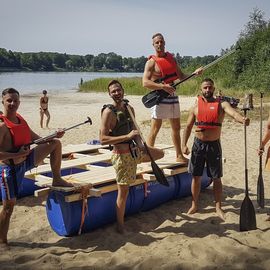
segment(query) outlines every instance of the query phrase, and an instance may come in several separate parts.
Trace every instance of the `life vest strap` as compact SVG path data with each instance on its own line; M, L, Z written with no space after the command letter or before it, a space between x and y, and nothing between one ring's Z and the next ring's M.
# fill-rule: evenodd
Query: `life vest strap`
M195 125L198 126L222 126L222 124L221 123L209 122L205 122L201 121L199 122L195 122Z

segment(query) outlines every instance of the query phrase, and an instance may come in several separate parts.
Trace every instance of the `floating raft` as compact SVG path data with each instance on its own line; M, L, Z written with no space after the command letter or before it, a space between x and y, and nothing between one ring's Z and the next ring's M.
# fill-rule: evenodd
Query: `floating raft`
M49 165L40 165L34 175L29 171L26 176L33 181L42 189L35 191L36 196L43 194L48 194L46 209L48 220L52 228L58 235L67 236L88 232L109 223L115 222L116 218L116 213L115 204L117 196L117 185L115 179L115 172L110 162L111 152L105 149L98 149L93 153L77 153L71 152L73 159L62 161L62 173L64 179L73 183L76 187L51 187L52 179ZM175 152L171 146L157 145L157 147L165 149L165 157L155 162L163 171L167 178L170 185L167 187L162 185L157 182L153 174L150 162L139 164L137 168L137 178L135 182L131 187L127 201L125 214L129 215L143 211L147 211L167 201L191 195L191 183L192 177L187 171L187 167L175 161ZM204 172L202 179L202 189L206 188L210 183L209 179Z
M84 143L85 144L77 144L75 145L71 144L63 147L62 152L62 169L61 174L68 174L81 171L80 164L76 165L73 161L69 161L70 158L79 157L87 157L80 160L81 166L83 169L83 166L92 162L99 161L100 157L96 159L96 156L103 153L107 153L107 155L103 155L104 160L109 160L111 155L109 153L108 146L92 145ZM32 175L38 175L42 172L47 172L47 175L51 176L51 169L49 163L49 158L46 158L44 161L45 164L26 172L24 178L22 182L22 188L18 190L18 198L34 195L35 190L41 189L41 187L37 186L35 182L35 177ZM75 167L73 170L67 168L71 168L72 166ZM0 200L2 200L2 196L0 192Z

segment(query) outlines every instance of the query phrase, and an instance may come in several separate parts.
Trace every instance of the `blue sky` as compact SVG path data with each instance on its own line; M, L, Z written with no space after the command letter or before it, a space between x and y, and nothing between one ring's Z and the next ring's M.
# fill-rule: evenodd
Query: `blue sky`
M265 19L270 20L270 0L195 0L191 1L173 0L161 1L155 0L0 0L0 47L13 51L32 52L47 51L82 55L114 52L126 57L132 57L147 56L153 52L151 41L152 34L159 32L163 33L166 41L166 49L174 53L178 52L182 55L200 56L220 54L221 49L227 48L236 42L245 25L249 20L250 13L257 7L265 13Z

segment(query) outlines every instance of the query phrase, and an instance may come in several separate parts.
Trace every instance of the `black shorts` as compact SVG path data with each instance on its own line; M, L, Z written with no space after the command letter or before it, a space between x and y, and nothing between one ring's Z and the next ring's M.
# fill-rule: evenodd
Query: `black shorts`
M202 176L205 165L206 163L208 177L215 178L219 178L223 176L222 161L222 151L221 147L220 140L212 141L202 141L195 137L190 160L189 163L189 172L194 176Z

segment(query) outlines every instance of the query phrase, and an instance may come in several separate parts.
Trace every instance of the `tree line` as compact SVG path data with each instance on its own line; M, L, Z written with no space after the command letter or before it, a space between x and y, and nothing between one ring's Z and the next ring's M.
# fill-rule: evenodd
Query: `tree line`
M137 58L127 57L123 57L113 52L107 53L101 53L96 56L88 54L84 56L78 55L72 55L64 53L45 52L31 53L14 52L0 47L0 71L13 71L11 70L20 71L89 71L104 71L127 72L143 72L147 58L143 56ZM218 56L211 56L198 57L184 56L182 58L178 52L175 56L177 60L183 68L196 64L204 64L216 58Z
M250 15L249 20L240 34L236 44L241 45L241 50L222 61L213 68L206 71L205 74L210 76L219 82L220 86L227 88L232 88L239 87L243 89L247 88L258 89L267 89L270 85L270 21L265 20L263 12L256 8ZM0 71L97 71L134 72L143 72L147 58L143 56L135 58L129 57L123 57L113 52L107 53L101 53L96 56L89 54L84 56L78 55L72 55L64 53L46 52L30 53L14 52L0 47ZM206 65L219 57L218 55L199 56L195 57L189 56L182 56L177 52L174 57L186 73L191 72L197 67ZM232 49L235 45L231 47L221 51L221 55Z

